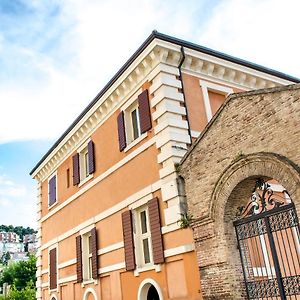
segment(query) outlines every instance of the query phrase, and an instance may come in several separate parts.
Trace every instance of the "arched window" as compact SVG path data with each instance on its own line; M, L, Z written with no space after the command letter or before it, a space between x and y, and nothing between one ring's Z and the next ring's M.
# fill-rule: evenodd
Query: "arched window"
M158 284L152 279L145 279L140 285L138 293L138 300L163 300L163 297L162 292Z

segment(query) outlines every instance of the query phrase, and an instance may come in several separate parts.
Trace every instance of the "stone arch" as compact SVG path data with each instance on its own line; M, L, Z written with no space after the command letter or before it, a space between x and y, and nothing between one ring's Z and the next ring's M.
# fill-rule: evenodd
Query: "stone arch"
M197 252L199 260L202 287L204 292L204 299L236 299L234 300L246 299L245 288L239 251L237 247L237 241L233 222L236 218L237 208L242 205L245 205L249 200L257 178L270 179L274 179L287 189L298 210L300 207L300 176L299 167L286 158L272 153L256 153L241 157L228 167L221 175L212 193L211 199L210 214L211 220L200 225L198 232L204 232L211 228L211 235L197 243ZM202 257L202 253L210 253L210 258Z
M89 300L89 296L92 295L93 295L93 299L96 300L98 300L97 295L94 289L90 288L86 289L84 293L83 300Z
M162 291L160 287L157 282L150 278L146 278L146 279L142 281L139 287L138 292L137 300L145 300L147 299L147 295L150 287L153 286L156 290L159 296L159 299L161 300L165 299L163 297Z
M239 183L248 178L257 178L258 176L268 178L273 178L282 184L289 192L292 199L299 199L300 175L300 168L287 158L273 153L266 153L262 152L243 156L227 168L220 177L213 191L210 204L211 204L210 210L212 219L214 220L223 219L226 205L230 195L234 189Z

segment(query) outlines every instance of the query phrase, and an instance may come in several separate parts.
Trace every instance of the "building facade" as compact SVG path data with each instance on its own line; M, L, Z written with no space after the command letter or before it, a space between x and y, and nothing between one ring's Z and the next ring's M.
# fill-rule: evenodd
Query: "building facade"
M2 231L4 232L0 232L0 242L5 243L10 243L19 242L20 240L19 236L14 232L8 232Z
M64 299L102 300L111 299L153 299L203 299L192 229L180 227L180 220L186 211L186 203L177 174L177 166L194 139L198 137L229 93L284 85L298 81L291 77L157 32L153 32L143 44L44 156L30 174L38 181L38 244L37 299L53 300Z
M180 174L184 179L189 210L194 217L192 224L204 299L300 299L300 240L299 227L300 195L300 158L298 148L300 137L299 125L300 109L300 84L260 90L231 95L222 106L209 125L186 155L181 163Z

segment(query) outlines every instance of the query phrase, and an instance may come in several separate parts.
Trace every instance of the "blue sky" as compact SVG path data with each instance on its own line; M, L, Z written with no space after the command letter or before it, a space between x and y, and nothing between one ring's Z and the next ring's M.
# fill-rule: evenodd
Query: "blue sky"
M293 75L300 78L298 30L298 15L300 4L295 0L187 0L183 1L169 0L88 0L0 0L0 7L0 156L0 223L35 227L35 206L36 196L35 183L28 174L42 156L113 75L154 29L184 39Z

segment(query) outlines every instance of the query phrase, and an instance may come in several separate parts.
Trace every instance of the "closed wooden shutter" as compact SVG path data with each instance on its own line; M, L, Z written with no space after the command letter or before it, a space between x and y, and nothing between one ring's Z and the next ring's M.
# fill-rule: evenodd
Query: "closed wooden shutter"
M49 262L50 284L50 289L56 289L57 287L57 256L56 248L49 250Z
M91 174L95 172L95 165L94 148L94 143L93 141L89 141L88 146L88 170L89 174Z
M49 190L49 206L50 206L56 202L56 175L54 175L49 181L49 186L48 184Z
M126 145L126 137L125 126L124 117L124 113L125 112L121 111L118 116L117 118L118 130L119 148L120 151L123 151L125 149Z
M97 233L96 228L93 228L91 231L91 241L92 259L92 277L93 279L97 279L98 275L98 264L97 247Z
M141 133L144 133L151 129L152 125L151 121L151 117L149 101L148 90L144 90L138 97L139 110L139 114L140 124Z
M149 201L148 202L149 217L151 233L152 244L153 254L153 260L155 264L163 263L164 261L164 256L163 243L161 231L160 213L159 210L159 201L157 197Z
M79 163L79 153L76 153L73 157L73 184L74 186L79 184L80 180L80 176Z
M81 282L83 281L83 277L82 260L82 240L81 236L77 236L76 239L76 266L77 278L77 282Z
M131 211L127 211L123 213L122 214L122 218L123 234L124 244L125 258L126 270L134 270L135 268L135 260L134 245L134 241L132 223L132 216Z

